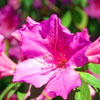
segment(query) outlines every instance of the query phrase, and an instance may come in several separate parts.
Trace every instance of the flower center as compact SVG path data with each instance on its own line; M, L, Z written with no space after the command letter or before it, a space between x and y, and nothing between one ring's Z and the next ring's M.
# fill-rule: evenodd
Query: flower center
M67 61L66 58L61 57L61 58L56 59L55 65L56 63L57 67L58 68L65 68L67 66L65 66Z

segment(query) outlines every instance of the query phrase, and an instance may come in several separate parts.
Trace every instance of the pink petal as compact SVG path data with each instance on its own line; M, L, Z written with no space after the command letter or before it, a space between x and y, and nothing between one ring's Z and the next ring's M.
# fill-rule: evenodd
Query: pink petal
M0 35L0 55L5 49L5 44L3 43L4 37L5 36Z
M45 54L46 51L47 53L47 51L43 44L42 45L43 40L39 33L37 32L38 30L38 26L34 26L33 29L34 27L34 31L32 28L32 31L28 30L27 28L22 31L21 29L22 37L21 49L22 51L24 56L29 57L27 58L32 57L40 56Z
M14 30L18 27L19 23L20 20L18 16L14 11L14 9L11 9L13 8L9 5L4 6L1 10L0 8L0 34L4 35L6 38L10 38L11 37L11 33L14 31L16 31Z
M15 68L16 64L11 60L3 53L0 55L0 78L11 75L13 75L13 72Z
M85 27L81 33L81 37L87 40L88 41L90 41L90 35L88 33L88 29L86 28Z
M88 61L88 59L85 55L85 52L88 47L89 46L91 42L88 40L87 41L87 36L85 37L86 36L83 37L84 32L83 31L81 32L77 32L75 37L74 38L73 42L70 44L70 47L67 53L69 54L69 62L71 66L78 66L76 67L80 66L84 66L84 63L85 65ZM88 37L89 39L89 36Z
M88 57L89 62L100 64L100 36L97 40L92 43L91 44L86 51L85 55Z
M60 69L56 75L56 77L51 80L47 85L46 88L48 92L52 91L56 93L57 96L61 96L65 99L67 99L68 95L71 91L71 90L77 88L75 87L81 86L81 81L79 73L78 73L75 71L71 69L63 69L65 70L62 69L61 71Z
M54 72L55 74L56 69L55 71L51 71L51 69L49 69L49 65L50 66L51 68L52 64L47 65L49 64L47 64L37 60L33 59L29 59L23 62L18 64L16 67L13 79L13 82L24 82L29 83L37 87L37 88L42 86L46 84L49 80L49 79L53 74Z

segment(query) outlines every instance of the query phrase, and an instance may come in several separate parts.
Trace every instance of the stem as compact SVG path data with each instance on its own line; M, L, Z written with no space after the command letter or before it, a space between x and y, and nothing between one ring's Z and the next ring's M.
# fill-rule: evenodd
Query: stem
M58 8L48 0L45 1L45 2L47 6L48 6L53 10L58 13L60 13L60 9Z
M46 93L42 92L43 95L47 98L49 99L47 100L51 100L51 99Z

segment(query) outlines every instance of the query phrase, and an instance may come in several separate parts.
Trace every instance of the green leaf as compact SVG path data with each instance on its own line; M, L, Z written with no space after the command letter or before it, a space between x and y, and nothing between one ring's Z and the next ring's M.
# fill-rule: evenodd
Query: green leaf
M85 82L87 82L95 88L100 88L100 83L98 79L92 75L88 73L84 72L80 72L81 77L85 80L87 81Z
M26 93L18 92L17 93L18 100L24 100L24 98L26 95Z
M6 89L2 92L0 96L0 100L3 100L4 96L14 87L17 85L22 84L20 83L14 83L16 84L12 83L8 85Z
M84 11L80 8L79 7L75 7L75 10L80 14L81 18L80 22L75 23L75 26L79 29L81 30L87 26L88 22L88 17Z
M87 5L87 0L81 0L81 4L83 8L84 7Z
M35 11L32 11L31 14L32 19L36 20L37 18Z
M62 25L63 25L67 27L69 27L72 21L72 18L71 11L67 11L61 19Z
M8 99L17 91L15 90L11 90L8 94L7 99Z
M76 88L78 89L78 93L77 91L75 95L75 100L91 100L91 97L89 88L86 82L81 78L82 82L82 83L81 87Z
M19 0L20 4L21 3L25 0Z
M27 8L31 8L29 7L32 6L33 0L24 0L25 5Z
M46 20L50 19L47 17L42 18L45 20Z
M5 46L5 52L7 56L8 54L8 53L10 46L9 42L6 40L5 39L6 48Z
M43 7L45 4L46 0L41 0Z
M14 87L15 88L11 90L8 94L7 98L9 99L17 90L20 86L22 84L18 84Z
M100 65L91 63L90 64L89 62L88 67L92 73L93 72L95 74L96 74L100 75Z
M80 0L73 0L74 5L75 4L79 4L80 2Z
M18 90L19 92L23 93L27 93L28 89L29 89L29 84L28 84L24 82L23 82Z

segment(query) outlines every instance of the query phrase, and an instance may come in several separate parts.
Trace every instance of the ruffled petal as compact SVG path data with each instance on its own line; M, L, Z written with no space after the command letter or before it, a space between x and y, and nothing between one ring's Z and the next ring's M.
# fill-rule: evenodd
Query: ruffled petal
M97 40L92 43L91 44L86 51L85 55L88 57L89 62L100 64L100 36Z
M70 49L68 51L70 52L67 54L71 54L69 56L69 61L70 65L72 65L73 67L73 65L78 67L81 66L82 66L88 62L88 58L85 56L85 52L88 47L91 43L89 40L86 39L89 39L89 36L83 37L82 35L85 33L81 32L77 32L75 37L73 41L70 46Z

